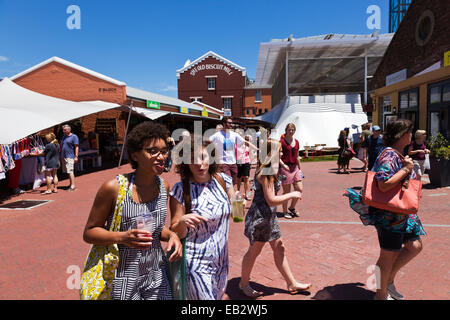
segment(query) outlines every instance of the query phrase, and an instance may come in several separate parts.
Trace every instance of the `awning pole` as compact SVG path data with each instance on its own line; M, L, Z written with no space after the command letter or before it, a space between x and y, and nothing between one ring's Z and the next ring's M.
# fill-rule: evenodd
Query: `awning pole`
M366 106L367 102L367 94L368 96L367 90L367 86L368 68L368 58L366 55L364 58L365 67L364 72L365 70L364 77L364 103Z
M133 104L133 100L131 100L131 102L129 106L129 114L128 116L126 128L125 132L124 139L121 151L121 153L119 161L118 168L120 169L122 159L125 145L126 143L127 134L130 120L132 111Z

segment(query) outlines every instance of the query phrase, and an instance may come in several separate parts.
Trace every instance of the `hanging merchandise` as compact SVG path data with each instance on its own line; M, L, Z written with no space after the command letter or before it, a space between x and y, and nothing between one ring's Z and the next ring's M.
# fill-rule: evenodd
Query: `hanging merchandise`
M42 154L44 151L45 147L41 137L39 134L34 134L36 135L30 136L30 149L29 154L31 155L35 155Z

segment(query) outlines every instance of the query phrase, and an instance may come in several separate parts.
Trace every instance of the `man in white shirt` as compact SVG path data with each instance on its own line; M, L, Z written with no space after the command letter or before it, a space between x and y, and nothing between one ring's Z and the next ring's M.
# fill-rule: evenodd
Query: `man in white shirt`
M233 181L233 184L236 188L238 181L238 172L237 161L236 157L237 147L243 143L247 144L252 148L259 150L256 146L247 141L242 137L238 134L231 130L233 122L231 118L227 117L223 117L222 121L223 123L223 129L217 132L210 137L210 141L215 144L216 150L216 158L220 166L221 171L231 177Z

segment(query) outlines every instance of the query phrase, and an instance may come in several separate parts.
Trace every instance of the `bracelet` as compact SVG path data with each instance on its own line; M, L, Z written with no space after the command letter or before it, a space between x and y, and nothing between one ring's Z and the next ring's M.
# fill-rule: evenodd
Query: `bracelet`
M407 174L411 173L411 170L410 170L406 168L402 168L402 170L404 170Z

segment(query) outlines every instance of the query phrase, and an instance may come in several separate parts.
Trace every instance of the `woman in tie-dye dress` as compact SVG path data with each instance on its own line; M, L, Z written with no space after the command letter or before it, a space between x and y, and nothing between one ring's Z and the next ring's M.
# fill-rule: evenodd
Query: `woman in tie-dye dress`
M176 232L181 238L185 238L185 251L187 282L187 300L220 300L224 298L228 275L228 244L229 220L231 212L231 207L229 201L233 191L231 178L222 173L218 173L218 166L214 163L210 165L206 143L195 148L193 141L189 147L192 157L183 163L177 165L177 171L180 175L182 181L175 184L171 191L170 208L172 215L172 221L171 230ZM190 190L189 194L190 200L186 205L183 189L188 182Z

